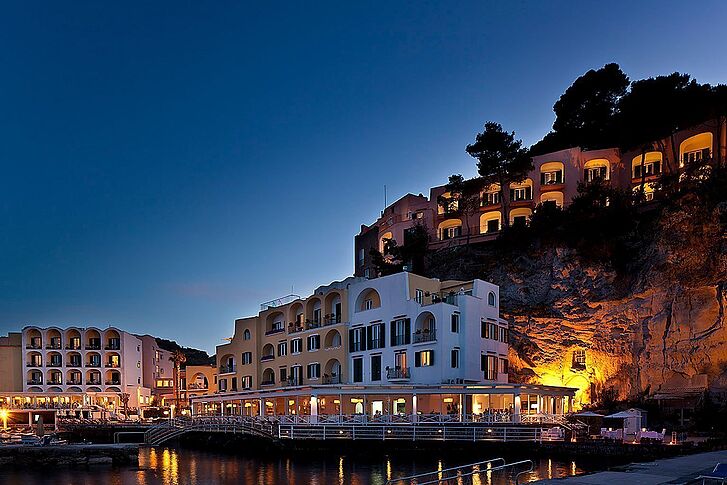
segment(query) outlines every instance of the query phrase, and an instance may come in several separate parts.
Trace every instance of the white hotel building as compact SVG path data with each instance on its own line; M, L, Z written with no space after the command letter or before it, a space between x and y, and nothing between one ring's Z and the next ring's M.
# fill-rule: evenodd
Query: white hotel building
M354 276L319 288L308 298L288 297L265 304L259 315L236 320L235 334L229 342L218 347L217 352L234 363L231 372L250 375L241 388L218 387L217 392L191 399L194 414L211 414L265 416L285 422L309 423L342 422L413 422L437 419L517 424L528 421L531 415L562 415L570 409L575 389L559 387L508 383L508 325L499 315L499 291L497 286L483 281L441 281L403 272L371 280ZM299 319L297 308L312 307L329 300L332 291L342 300L333 315ZM293 345L300 337L300 332L323 345ZM296 378L275 379L276 369ZM273 336L277 345L277 355L269 341ZM268 321L276 318L282 318L276 327ZM289 356L287 348L296 349Z
M53 396L69 404L88 405L92 404L105 405L112 403L117 406L121 405L119 399L121 394L129 393L129 408L137 408L149 403L150 389L144 386L143 375L142 342L137 336L112 327L104 329L90 327L86 328L72 327L63 329L55 327L45 328L30 326L22 329L22 363L23 393L27 396Z

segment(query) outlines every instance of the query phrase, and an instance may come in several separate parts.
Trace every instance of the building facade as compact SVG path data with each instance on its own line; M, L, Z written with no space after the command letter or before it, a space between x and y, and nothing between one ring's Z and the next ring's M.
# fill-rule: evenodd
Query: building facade
M430 231L430 248L434 249L471 242L481 242L496 238L504 224L505 216L511 225L518 223L527 224L538 204L551 202L560 207L566 207L577 193L578 184L600 180L618 188L644 192L645 201L653 199L657 181L665 173L677 174L694 165L723 164L727 157L727 125L724 120L711 120L691 128L682 130L667 138L650 143L636 149L624 151L614 148L587 150L576 147L533 157L533 169L521 183L513 184L503 194L508 198L509 212L504 214L499 185L494 184L481 192L479 210L463 213L455 200L445 205L439 203L441 197L448 198L446 186L432 187L429 196L408 194L384 209L377 221L370 225L362 225L360 232L355 238L354 275L375 278L370 251L374 249L382 250L384 240L393 238L399 245L406 242L407 233L415 224L422 224Z
M235 320L235 334L227 343L217 347L218 369L216 392L190 397L193 413L289 417L333 416L356 415L379 416L406 415L413 419L420 414L483 415L520 423L520 412L564 413L575 389L508 384L508 324L499 317L499 291L497 286L483 281L440 281L404 272L371 280L353 277L318 288L309 298L289 297L263 304L258 316Z

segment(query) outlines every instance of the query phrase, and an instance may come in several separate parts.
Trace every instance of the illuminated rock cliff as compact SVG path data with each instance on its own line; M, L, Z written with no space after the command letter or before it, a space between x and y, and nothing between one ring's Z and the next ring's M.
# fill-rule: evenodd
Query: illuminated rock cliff
M711 386L724 386L727 376L727 333L725 311L727 304L727 258L725 229L727 203L723 202L710 208L688 197L658 213L627 246L631 253L628 266L617 269L607 261L593 262L572 248L553 242L534 241L523 248L493 250L489 248L452 248L433 255L430 262L431 275L442 277L479 277L500 285L502 316L510 321L512 332L511 355L511 380L578 387L580 391L576 397L583 403L598 400L606 389L619 399L705 381Z

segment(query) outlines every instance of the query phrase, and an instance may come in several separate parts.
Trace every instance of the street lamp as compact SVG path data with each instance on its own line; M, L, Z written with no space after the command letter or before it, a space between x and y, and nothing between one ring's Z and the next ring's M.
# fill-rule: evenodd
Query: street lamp
M6 431L8 427L7 424L9 412L5 409L0 409L0 419L2 419L3 423L3 429Z

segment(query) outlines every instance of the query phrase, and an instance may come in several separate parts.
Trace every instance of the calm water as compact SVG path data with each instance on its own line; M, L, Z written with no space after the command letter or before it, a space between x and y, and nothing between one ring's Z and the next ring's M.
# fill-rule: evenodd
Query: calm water
M189 449L160 448L140 450L139 467L125 467L94 466L86 469L0 470L0 482L4 485L66 484L81 485L158 485L250 484L326 485L361 484L383 485L388 477L402 476L435 469L440 466L444 468L476 460L445 462L439 460L429 452L420 457L392 458L358 458L354 455L337 456L331 452L302 457L246 456L242 453L236 454L225 454ZM542 458L536 461L536 472L526 478L530 480L561 477L585 472L574 462ZM489 477L484 473L474 484L489 485L503 485L509 482L506 477L493 474Z

